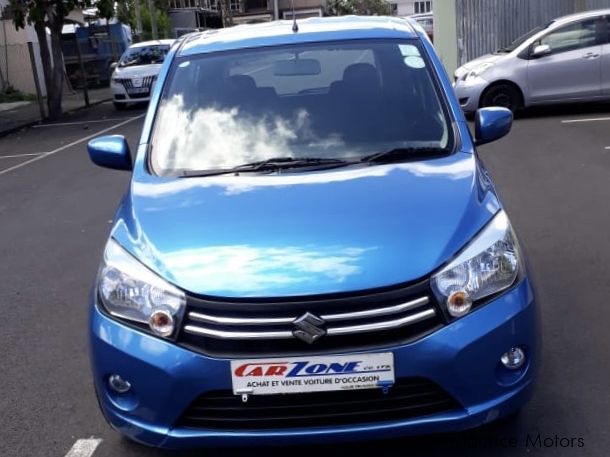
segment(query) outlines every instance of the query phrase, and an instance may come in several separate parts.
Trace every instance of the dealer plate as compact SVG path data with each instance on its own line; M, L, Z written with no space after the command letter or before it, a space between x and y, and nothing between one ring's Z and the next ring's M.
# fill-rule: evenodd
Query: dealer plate
M233 394L240 395L246 393L250 395L263 395L364 389L373 389L393 384L395 379L393 353L388 353L361 354L334 356L290 357L263 359L237 360L231 361L231 371Z
M140 94L147 93L149 92L149 88L136 88L134 89L130 89L127 91L129 95L130 94Z

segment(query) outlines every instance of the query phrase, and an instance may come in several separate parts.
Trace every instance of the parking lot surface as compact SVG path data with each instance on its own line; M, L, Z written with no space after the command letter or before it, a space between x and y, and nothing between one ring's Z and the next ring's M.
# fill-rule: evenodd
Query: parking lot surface
M0 139L0 347L2 351L0 410L0 457L86 456L125 457L169 455L126 441L107 426L96 405L89 368L87 334L87 297L116 206L128 183L129 173L99 169L89 161L85 146L88 139L100 134L124 134L134 151L145 113L140 107L117 113L110 104L105 104L68 116L56 123L20 131ZM531 111L516 121L511 135L479 150L528 253L536 280L544 334L543 358L536 395L517 418L466 433L390 441L292 449L267 449L264 454L433 456L449 453L454 456L510 456L537 455L560 456L607 456L610 451L610 398L608 394L610 333L608 329L610 286L610 114L607 106L557 108ZM261 455L263 451L235 449L221 451L223 455ZM182 453L189 456L214 454L220 451Z

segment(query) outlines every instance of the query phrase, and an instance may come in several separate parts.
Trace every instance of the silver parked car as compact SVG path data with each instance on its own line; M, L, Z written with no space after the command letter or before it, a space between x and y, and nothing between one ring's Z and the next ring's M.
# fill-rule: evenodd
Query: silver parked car
M545 27L536 28L518 39L507 47L469 62L456 70L454 88L463 110L469 114L484 106L503 106L515 111L521 108L536 105L571 102L593 101L610 99L610 50L609 37L610 9L577 14L555 19Z

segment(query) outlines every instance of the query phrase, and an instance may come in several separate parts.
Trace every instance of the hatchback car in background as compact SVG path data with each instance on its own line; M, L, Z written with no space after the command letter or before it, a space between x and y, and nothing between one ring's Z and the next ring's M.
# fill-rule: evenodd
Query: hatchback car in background
M165 39L138 43L131 46L124 52L119 61L115 66L111 79L111 88L114 106L118 109L124 109L128 103L149 101L151 92L166 55L175 40Z
M425 31L431 41L434 41L434 15L432 11L431 12L412 15L408 17L417 22Z
M531 396L538 359L538 334L535 296L521 248L489 176L478 157L474 146L498 139L510 131L512 114L502 107L478 111L473 138L441 64L422 28L400 18L313 18L242 26L189 35L170 50L156 84L134 158L122 135L94 138L87 147L96 165L133 171L130 186L118 208L90 299L90 342L95 389L104 415L116 430L139 442L166 448L314 443L368 439L468 429L517 412Z
M514 112L522 108L537 105L573 102L590 102L610 99L610 47L608 30L610 13L610 9L575 14L554 20L544 27L534 29L508 46L469 62L455 72L455 92L464 111L471 114L481 107L498 106L509 108Z

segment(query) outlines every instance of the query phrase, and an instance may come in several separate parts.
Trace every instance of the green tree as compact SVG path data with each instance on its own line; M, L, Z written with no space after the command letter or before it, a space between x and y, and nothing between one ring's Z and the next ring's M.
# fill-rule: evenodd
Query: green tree
M345 15L350 15L354 14L359 15L390 15L390 5L384 0L329 0L328 5L329 14L338 16Z
M10 0L10 6L13 22L17 28L25 28L26 23L33 26L39 42L41 59L43 67L47 96L48 117L54 119L61 115L62 94L64 79L64 66L61 42L61 36L65 18L77 5L84 6L84 2L76 0ZM50 46L47 40L46 27L50 32Z
M94 3L97 8L98 12L97 16L100 18L105 19L106 23L106 30L108 39L110 43L113 56L113 60L116 61L118 57L117 54L116 47L111 35L110 20L115 17L115 0L98 0Z
M169 2L166 0L155 0L157 27L161 38L171 36L171 24L168 12L169 10ZM121 0L116 3L116 15L118 20L123 23L129 24L133 30L137 30L137 24L135 0ZM139 0L142 24L142 30L137 31L141 34L141 38L145 40L152 38L152 28L150 11L147 0Z

